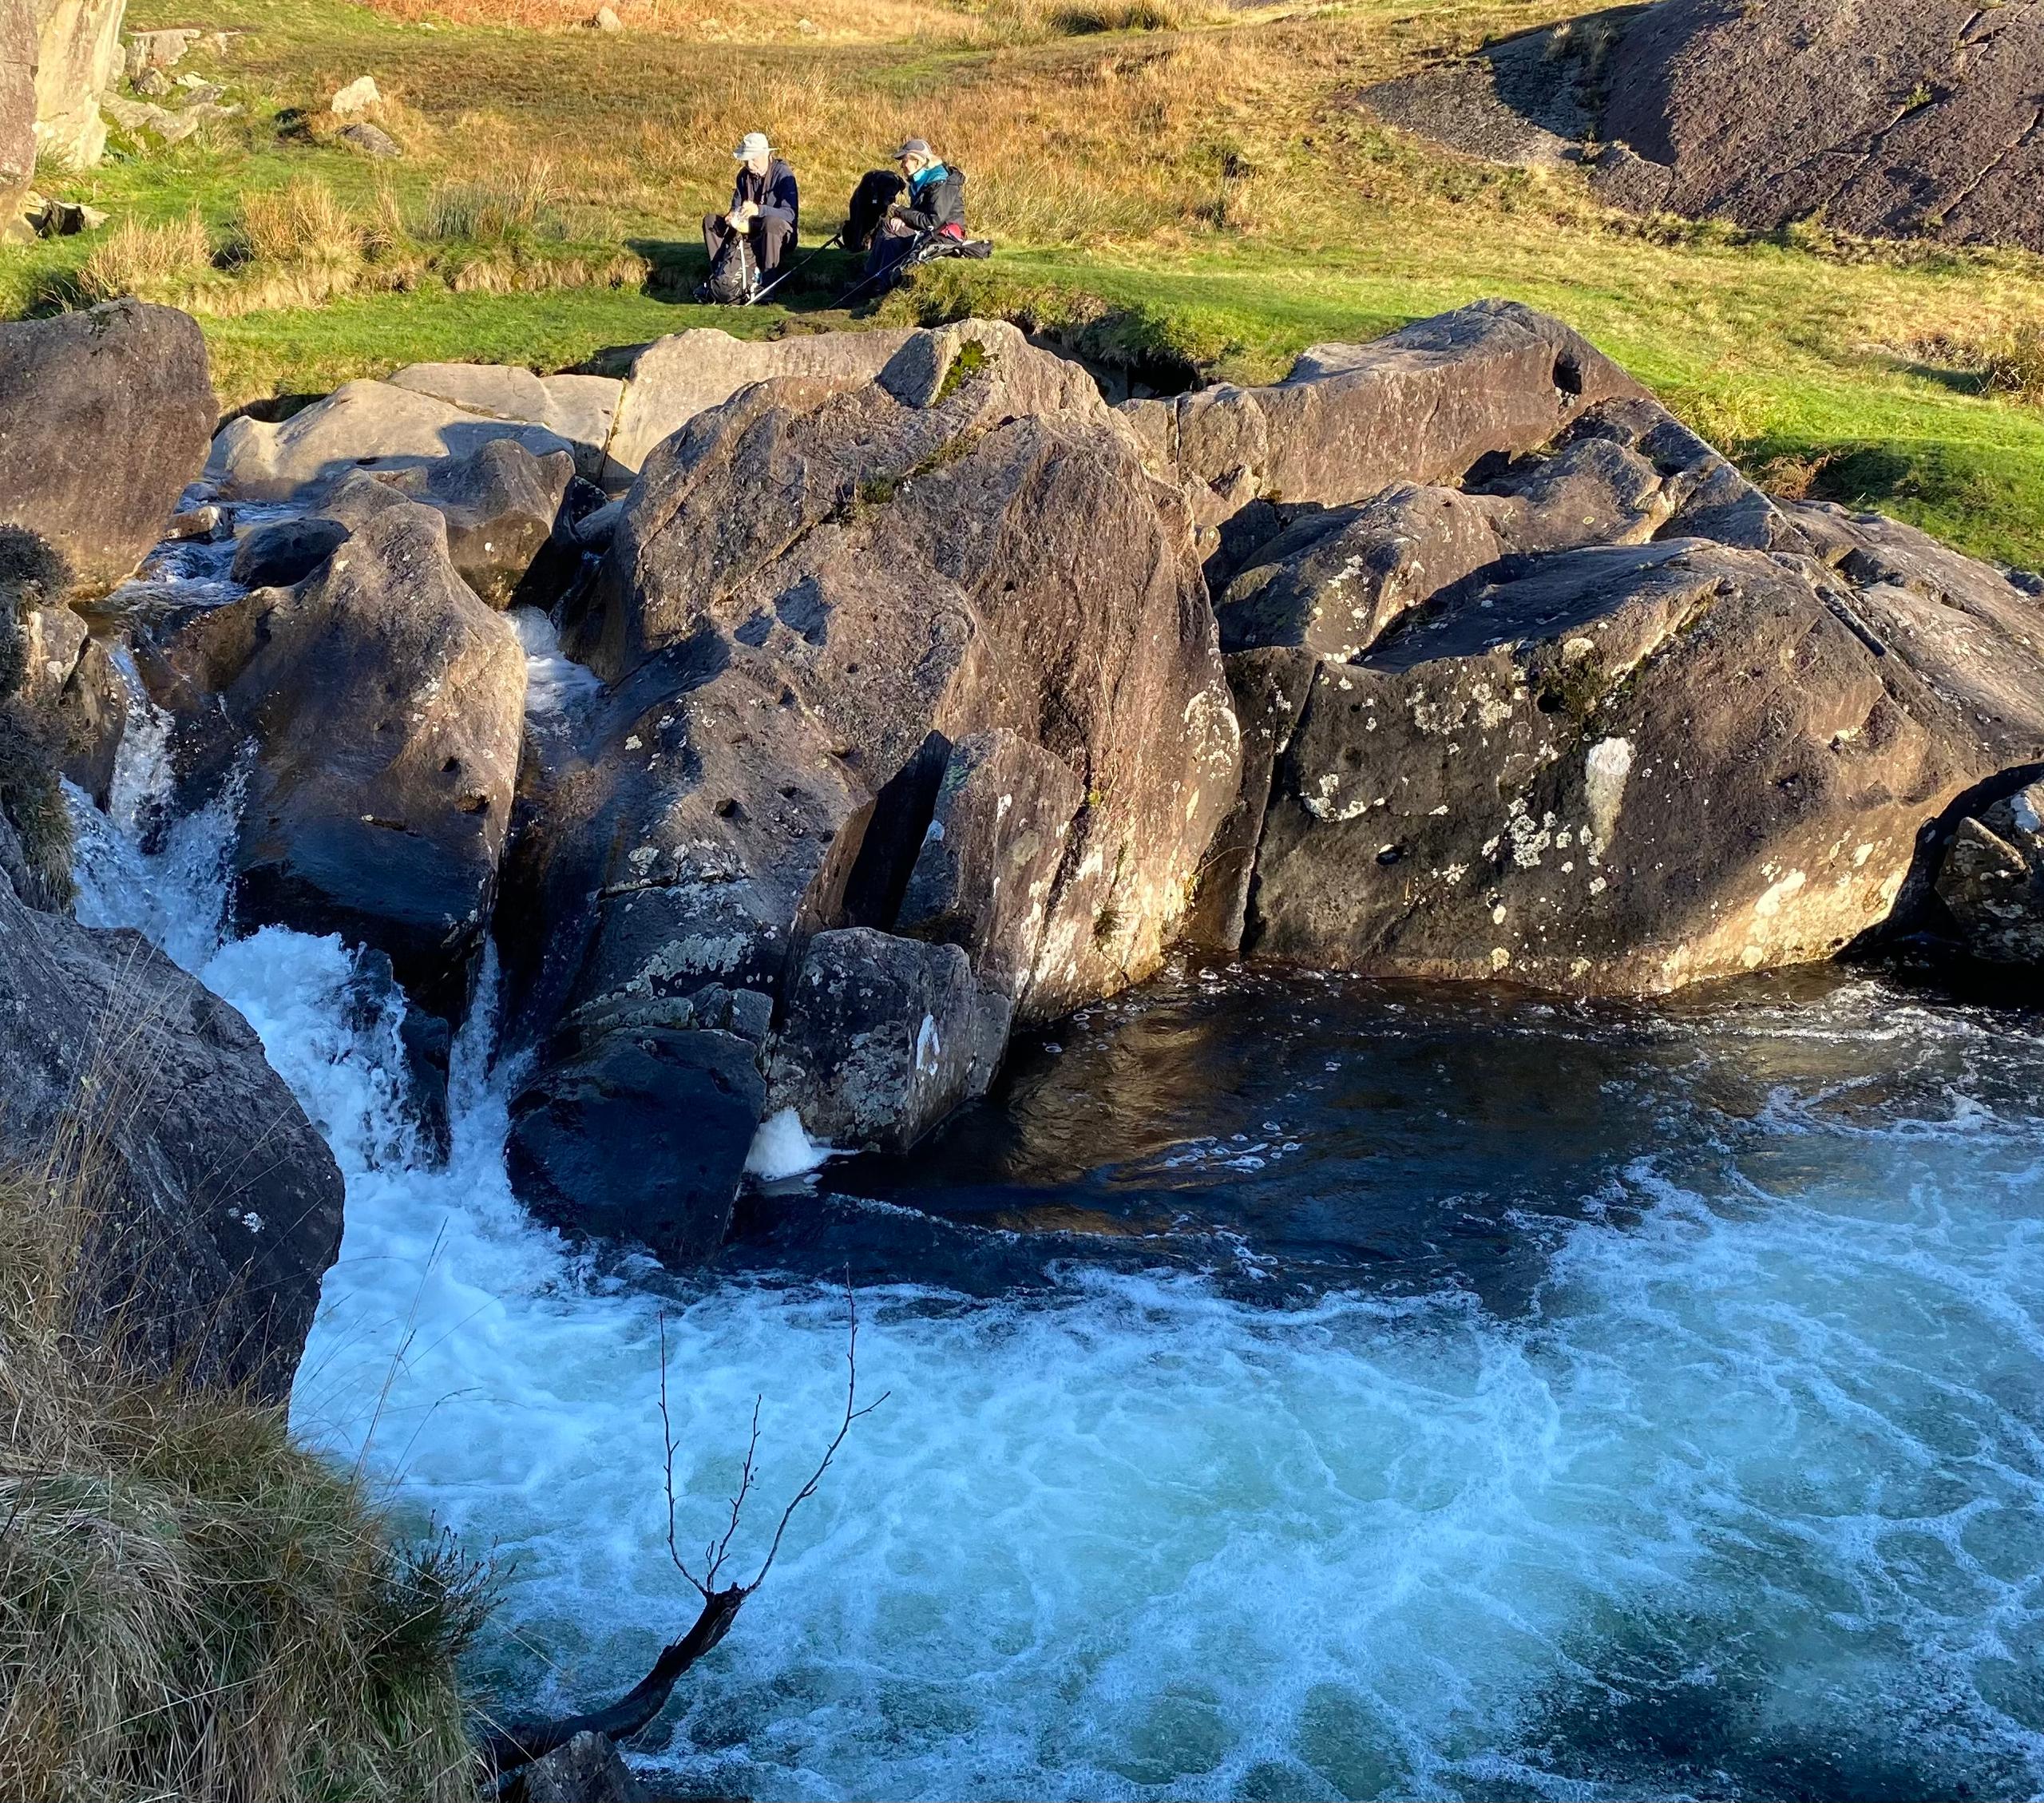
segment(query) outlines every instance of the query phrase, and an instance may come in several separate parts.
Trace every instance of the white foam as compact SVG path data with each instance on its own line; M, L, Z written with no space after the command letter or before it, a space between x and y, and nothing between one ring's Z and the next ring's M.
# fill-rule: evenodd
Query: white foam
M814 1173L837 1153L835 1147L813 1140L805 1129L798 1110L790 1105L778 1111L762 1121L748 1152L745 1168L749 1174L766 1182L782 1181Z
M593 672L568 658L561 649L556 627L545 612L533 606L513 609L510 617L525 652L528 668L527 708L529 714L552 717L571 712L602 691L604 684Z
M1501 1323L1468 1301L1341 1298L1282 1314L1232 1305L1196 1281L1078 1274L1048 1298L980 1306L906 1289L863 1292L862 1385L892 1397L859 1429L723 1647L689 1677L667 1758L709 1793L792 1797L1639 1796L1571 1766L1602 1743L1556 1727L1674 1648L1670 1686L1722 1703L1737 1734L1992 1774L2002 1794L2044 1789L2044 1140L2035 1121L1977 1111L1936 1131L1896 1131L1787 1100L1707 1168L1646 1160L1615 1180L1617 1208L1571 1233L1529 1320ZM665 1555L656 1346L665 1313L684 1533L694 1541L719 1519L755 1394L763 1394L764 1497L776 1501L805 1475L842 1401L843 1300L834 1294L723 1281L672 1299L586 1265L517 1207L504 1176L505 1085L489 1075L487 1005L457 1046L453 1159L441 1172L414 1168L396 1104L390 1020L349 1026L339 945L273 929L206 953L196 967L243 1010L334 1145L348 1180L347 1232L293 1401L297 1426L510 1564L490 1673L520 1700L589 1704L634 1682L695 1606ZM162 927L194 907L204 861L141 860L108 827L89 849L83 913ZM761 1132L790 1160L822 1151L786 1114Z

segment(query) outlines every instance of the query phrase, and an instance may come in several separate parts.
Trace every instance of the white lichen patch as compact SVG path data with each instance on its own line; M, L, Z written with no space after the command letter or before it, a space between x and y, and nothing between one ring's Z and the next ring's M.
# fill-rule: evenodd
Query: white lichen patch
M1800 869L1791 871L1775 882L1761 895L1754 905L1754 913L1758 919L1772 919L1778 914L1784 905L1801 891L1807 883L1807 874Z
M1590 810L1591 830L1598 842L1607 843L1612 838L1634 762L1634 749L1629 739L1614 736L1599 742L1586 754L1585 768L1586 799Z

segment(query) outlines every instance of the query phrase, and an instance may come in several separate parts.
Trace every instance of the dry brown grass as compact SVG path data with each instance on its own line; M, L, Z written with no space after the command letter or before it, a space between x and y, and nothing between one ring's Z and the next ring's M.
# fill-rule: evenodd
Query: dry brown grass
M355 1480L292 1444L280 1409L136 1371L107 1348L104 1318L81 1315L81 1299L102 1294L89 1253L101 1219L89 1134L77 1134L38 1169L0 1178L0 1797L57 1803L276 1803L370 1797L467 1803L477 1795L454 1660L480 1624L485 1601L479 1578L444 1542L414 1557L394 1551L387 1524Z
M212 268L212 246L203 219L195 206L187 216L168 224L148 224L131 216L117 224L87 257L78 274L77 283L85 299L94 302L129 295L151 295L183 287L203 278Z
M977 5L946 5L940 0L804 0L763 11L718 0L609 0L626 31L710 43L822 46L913 44L934 48L988 47L1099 32L1177 29L1214 17L1214 9L1200 0L986 0ZM556 32L588 31L601 0L371 0L378 11L408 22L431 21Z
M362 261L365 251L365 227L322 180L300 176L279 189L252 191L244 195L240 210L236 250L241 261L279 264L311 263L351 267Z

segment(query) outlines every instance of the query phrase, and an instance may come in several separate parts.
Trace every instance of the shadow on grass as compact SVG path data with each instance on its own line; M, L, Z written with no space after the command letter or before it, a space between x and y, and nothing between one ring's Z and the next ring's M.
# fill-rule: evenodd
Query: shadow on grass
M840 311L842 296L860 280L863 271L863 259L842 250L814 245L796 248L784 267L787 272L770 291L773 311L797 315ZM645 260L650 268L644 291L650 298L674 304L698 304L695 296L709 274L709 260L702 243L645 238L627 239L626 248ZM746 311L741 308L721 307L705 308L720 315Z

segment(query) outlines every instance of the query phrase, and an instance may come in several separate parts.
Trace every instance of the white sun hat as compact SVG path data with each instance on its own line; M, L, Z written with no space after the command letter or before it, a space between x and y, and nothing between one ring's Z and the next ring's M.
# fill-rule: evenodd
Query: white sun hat
M770 157L773 153L768 137L762 132L754 131L746 134L732 153L735 160L745 161L763 157Z

